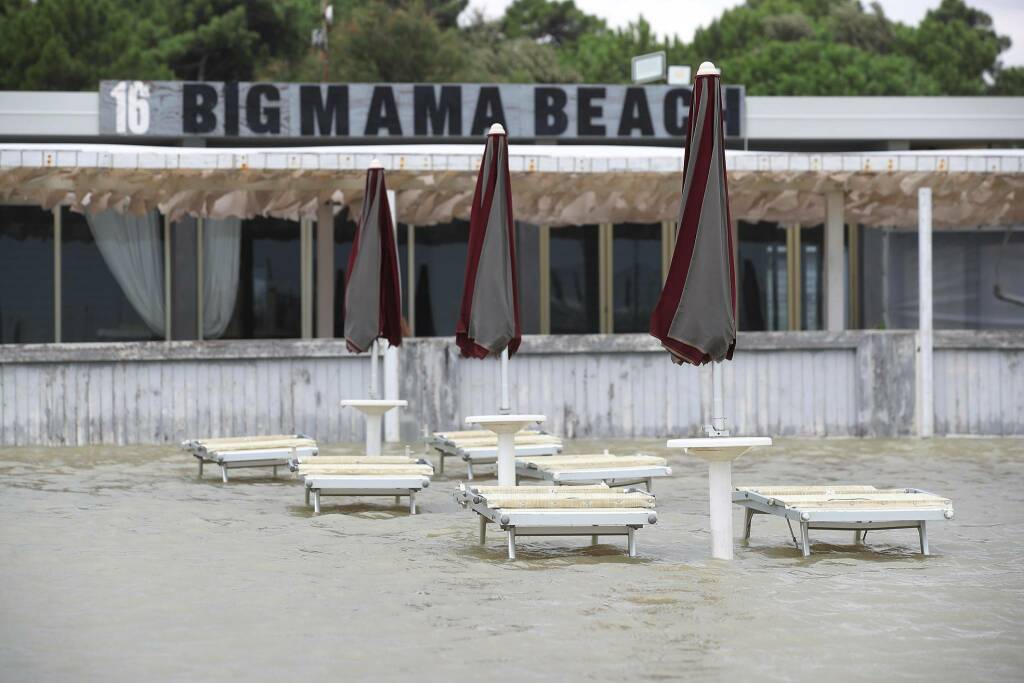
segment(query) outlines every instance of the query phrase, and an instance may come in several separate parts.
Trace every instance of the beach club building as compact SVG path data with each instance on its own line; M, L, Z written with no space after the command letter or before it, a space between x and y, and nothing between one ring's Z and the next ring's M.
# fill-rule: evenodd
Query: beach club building
M545 427L568 437L658 437L697 433L710 407L708 370L673 366L646 329L674 247L690 90L687 86L217 83L104 81L96 92L0 92L0 445L175 442L187 436L301 432L326 442L362 439L363 421L338 403L367 395L368 361L344 348L344 281L368 164L376 158L385 166L400 250L404 316L412 336L385 355L384 395L409 400L408 410L390 412L385 428L389 440L408 439L496 407L497 362L461 360L452 341L462 288L471 199L486 131L497 120L508 129L524 344L511 363L513 407L549 416ZM735 359L725 365L726 413L734 434L842 436L1024 435L1024 98L748 97L740 85L726 85L724 119L731 215L736 231L739 337Z

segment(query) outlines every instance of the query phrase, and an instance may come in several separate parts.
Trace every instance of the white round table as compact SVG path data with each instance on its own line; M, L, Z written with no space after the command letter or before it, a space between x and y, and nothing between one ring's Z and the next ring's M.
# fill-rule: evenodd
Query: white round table
M515 467L515 456L514 435L528 425L540 423L546 420L546 416L537 414L510 415L490 415L470 416L465 419L467 424L478 424L483 428L498 434L498 453L497 458L498 486L516 486Z
M731 560L733 556L732 518L732 469L731 462L752 448L772 445L772 439L768 437L735 437L724 436L720 437L685 438L668 440L667 447L684 449L688 454L701 458L709 463L709 484L710 518L712 545L712 558Z
M407 407L407 400L361 399L341 401L341 406L354 408L364 414L366 421L366 432L365 447L367 455L381 455L381 417L392 408Z

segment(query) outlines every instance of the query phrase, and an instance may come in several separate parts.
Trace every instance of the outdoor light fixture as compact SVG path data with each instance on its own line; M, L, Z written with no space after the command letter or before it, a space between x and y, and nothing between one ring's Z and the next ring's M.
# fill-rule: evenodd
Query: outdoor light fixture
M664 51L657 52L633 57L631 61L632 69L632 79L635 84L640 84L652 82L665 79L666 63L667 65L666 54Z
M680 66L674 65L668 67L667 76L667 82L671 85L687 85L691 83L691 66Z

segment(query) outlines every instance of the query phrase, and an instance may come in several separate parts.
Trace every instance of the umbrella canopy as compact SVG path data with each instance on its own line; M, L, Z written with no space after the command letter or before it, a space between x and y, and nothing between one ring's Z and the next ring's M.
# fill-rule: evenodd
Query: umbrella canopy
M517 350L521 341L510 179L508 161L508 144L506 132L498 123L490 129L478 177L471 210L469 242L462 301L456 331L456 342L463 356L479 358L497 355L507 348L510 355Z
M376 160L367 170L364 204L349 258L346 279L344 329L346 341L350 351L361 352L368 350L376 339L383 337L394 347L401 344L401 288L397 247L390 209L388 202L383 167Z
M728 198L723 137L721 77L711 64L705 63L697 72L689 112L689 131L684 154L684 172L681 207L676 234L677 240L666 282L651 318L650 334L659 339L677 364L685 362L695 365L732 358L736 336L736 292L732 234Z

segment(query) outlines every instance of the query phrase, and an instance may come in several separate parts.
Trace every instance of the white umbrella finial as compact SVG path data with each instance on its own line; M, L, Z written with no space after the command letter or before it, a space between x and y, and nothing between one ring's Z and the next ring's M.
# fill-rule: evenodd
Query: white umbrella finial
M505 135L506 132L501 123L495 123L491 126L488 134L491 135L496 134Z
M384 168L382 163L379 159L375 158L371 162L367 168L371 170L382 169Z
M709 61L704 61L706 62L701 63L699 67L696 76L712 75L720 75L720 71L717 69L713 63Z

